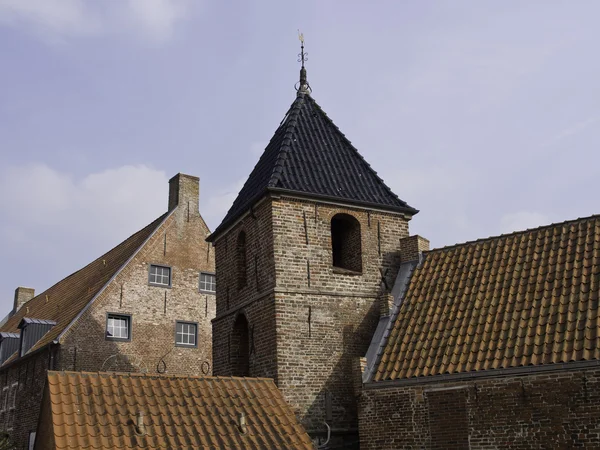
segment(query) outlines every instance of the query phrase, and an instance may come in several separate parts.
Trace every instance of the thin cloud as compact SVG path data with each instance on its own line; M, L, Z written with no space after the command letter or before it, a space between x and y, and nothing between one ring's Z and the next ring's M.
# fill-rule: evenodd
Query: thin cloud
M566 138L580 133L590 126L600 121L600 114L589 118L585 120L579 122L564 129L550 139L549 141L542 145L542 147L546 147L550 146L555 143Z
M168 180L165 173L145 166L124 166L90 174L78 180L68 173L63 173L44 164L33 164L6 168L0 175L0 190L13 194L0 197L0 207L3 212L4 232L0 229L0 239L10 246L17 230L22 230L33 248L48 236L68 238L80 242L83 247L89 240L109 244L118 242L156 218L167 210Z
M82 0L0 0L0 24L27 29L46 41L52 43L70 38L109 34L124 31L129 31L142 37L157 42L164 42L171 37L177 24L191 15L193 7L199 5L189 0L129 0L117 2L90 2Z

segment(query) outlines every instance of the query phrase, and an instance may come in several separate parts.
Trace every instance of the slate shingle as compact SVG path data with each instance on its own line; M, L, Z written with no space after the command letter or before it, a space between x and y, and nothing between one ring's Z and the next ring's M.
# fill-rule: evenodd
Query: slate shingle
M310 197L334 200L387 210L405 212L412 215L418 212L396 196L358 152L310 95L300 93L290 108L237 197L224 219L209 239L209 241L246 211L268 191L294 193Z
M600 322L598 314L600 287L600 215L434 250L427 252L422 267L415 268L374 377L374 381L392 380L495 369L595 360L600 359Z

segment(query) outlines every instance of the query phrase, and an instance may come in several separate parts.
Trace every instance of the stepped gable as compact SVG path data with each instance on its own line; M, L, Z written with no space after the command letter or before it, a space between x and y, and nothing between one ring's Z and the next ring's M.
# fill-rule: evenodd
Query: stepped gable
M153 222L83 268L65 278L27 302L0 328L0 332L19 332L18 325L25 317L34 319L49 320L57 323L27 352L29 353L41 348L55 340L69 325L86 306L104 287L109 281L136 252L160 225L170 213L166 213ZM11 362L14 357L4 363Z
M434 250L426 253L424 262L414 270L406 293L395 318L374 377L375 382L531 366L539 366L600 359L598 304L600 285L600 215Z
M55 372L49 371L37 439L55 443L52 448L63 449L211 448L218 449L314 449L312 442L271 379L260 378L208 377L193 377L134 374L71 372ZM246 426L241 426L240 417L243 413ZM140 430L140 411L143 416Z
M419 212L397 197L308 93L299 93L279 126L224 219L208 240L214 240L215 236L232 223L268 192L288 193L324 200L337 201L385 210L402 212L413 215Z

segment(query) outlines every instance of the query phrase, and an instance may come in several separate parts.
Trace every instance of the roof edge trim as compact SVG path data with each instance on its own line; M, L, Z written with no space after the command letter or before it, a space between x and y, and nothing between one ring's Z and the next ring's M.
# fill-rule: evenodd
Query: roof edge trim
M407 205L406 207L392 207L394 206L387 207L383 205L343 198L319 194L307 193L304 192L280 188L268 187L267 191L284 194L306 199L321 200L328 200L334 204L348 204L366 209L369 209L374 211L397 212L408 214L412 216L417 214L420 211Z
M419 266L420 260L414 260L401 263L396 279L395 283L392 289L392 295L395 294L393 307L388 317L384 331L377 345L374 357L370 364L363 375L363 379L365 383L371 382L376 373L390 336L402 305L405 299L405 295L415 269Z
M169 219L178 208L178 207L172 209L135 251L133 253L127 260L113 275L101 288L79 313L76 316L63 330L54 340L55 343L59 344L62 338L65 334L80 318L91 306L101 294L105 291L108 286L122 271L133 259L139 252L155 234L158 229Z
M537 365L492 369L478 371L415 377L390 380L372 381L364 384L363 388L368 390L410 386L446 382L473 380L489 377L493 378L564 371L576 369L583 369L596 367L600 367L600 360L588 360L586 361L575 361L564 363L560 363L541 365Z
M233 219L228 221L227 223L223 222L204 240L208 242L214 243L225 233L229 231L234 227L247 216L251 213L251 210L262 203L266 198L266 192L260 192L262 193L254 198L257 200L253 200L248 204L250 205L244 212Z
M477 244L505 238L510 238L518 235L550 229L555 227L566 226L577 223L581 221L586 221L600 219L600 214L593 214L591 215L567 220L560 222L556 222L525 229L526 230L518 230L508 233L490 236L457 243L441 247L434 248L423 253L429 253L445 251L468 245Z

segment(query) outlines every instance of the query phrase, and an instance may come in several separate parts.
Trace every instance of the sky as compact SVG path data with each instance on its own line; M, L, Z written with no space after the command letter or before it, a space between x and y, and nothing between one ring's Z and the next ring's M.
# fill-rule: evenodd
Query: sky
M0 0L0 249L0 317L11 309L16 286L33 287L39 293L104 253L167 210L168 179L179 172L201 177L200 211L212 230L219 224L293 100L298 77L299 29L304 33L308 58L306 65L313 96L399 198L421 211L410 223L410 232L430 239L433 248L600 213L595 187L600 176L600 60L598 56L600 1L406 1L316 0L292 1L126 0Z

